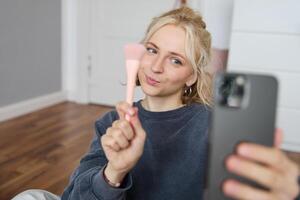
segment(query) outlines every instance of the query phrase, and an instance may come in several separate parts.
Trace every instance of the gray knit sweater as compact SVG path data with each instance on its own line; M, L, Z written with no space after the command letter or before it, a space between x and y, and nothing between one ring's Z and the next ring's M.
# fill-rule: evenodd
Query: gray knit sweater
M137 200L161 200L165 199L180 200L201 200L203 196L204 180L207 161L207 144L208 140L207 133L210 110L201 104L193 104L169 111L161 112L151 112L144 109L139 101L135 105L139 109L138 114L143 127L147 135L143 154L138 163L125 178L120 188L114 188L109 186L103 178L103 168L106 164L107 160L100 144L100 138L118 117L116 111L112 111L106 114L100 119L96 121L95 126L96 134L90 148L90 150L82 159L79 166L73 174L69 183L62 196L62 200L118 200L122 199Z

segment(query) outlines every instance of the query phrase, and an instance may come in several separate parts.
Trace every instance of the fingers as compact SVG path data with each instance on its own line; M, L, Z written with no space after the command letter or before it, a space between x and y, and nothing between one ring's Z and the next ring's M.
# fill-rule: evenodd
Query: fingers
M118 145L117 141L111 136L106 134L101 137L101 142L104 149L107 147L110 149L112 149L112 150L117 152L122 148Z
M290 160L286 157L286 156L280 149L276 148L267 147L265 146L252 143L243 143L238 146L237 151L238 154L244 157L254 161L259 162L263 164L271 166L283 172L287 169L294 168L291 164ZM295 170L296 169L293 169L293 174Z
M112 137L120 147L122 149L126 149L124 148L128 147L129 143L129 140L127 139L122 131L123 130L117 129L115 129L111 135Z
M228 180L224 182L223 186L223 190L226 196L229 196L234 198L234 199L253 200L258 200L256 199L263 200L274 200L279 199L275 194L267 192L268 191L257 189L248 185L243 184L237 181L232 180ZM285 199L287 198L282 198Z
M276 128L274 141L274 145L276 148L280 148L281 145L283 141L283 130L279 128Z
M103 145L104 145L111 148L112 149L117 152L128 147L130 142L123 133L120 129L113 128L109 128L106 134L102 136Z
M129 122L128 121L123 119L124 120L117 120L113 123L112 127L116 129L121 131L128 140L130 140L134 137L134 133L132 128Z
M116 106L116 110L118 114L120 119L125 119L126 115L126 113L129 117L135 114L135 112L131 105L126 102L122 101L123 102L119 102Z
M281 174L274 170L265 166L255 163L240 157L231 155L226 161L226 165L229 170L230 171L238 175L252 180L270 189L275 190L281 189L285 187L284 183L285 182L281 180Z
M299 192L299 187L297 183L297 179L299 172L297 165L287 158L285 154L277 148L248 143L243 143L238 146L237 151L237 155L231 155L226 161L226 166L229 171L238 175L252 180L270 189L269 195L273 192L276 197L283 195L290 199L296 197Z
M132 140L134 136L134 133L132 128L128 121L124 120L116 120L112 125L112 127L111 127L106 130L106 134L102 136L103 140L103 144L109 147L115 151L119 151L128 147L130 143L130 140Z

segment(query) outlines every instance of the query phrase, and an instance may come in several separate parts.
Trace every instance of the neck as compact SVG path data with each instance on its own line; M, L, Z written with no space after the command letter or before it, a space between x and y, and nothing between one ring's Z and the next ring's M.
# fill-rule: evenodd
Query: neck
M145 99L142 100L142 105L146 110L155 112L159 112L173 110L181 107L184 106L180 97L175 98L165 97L156 97L146 96Z

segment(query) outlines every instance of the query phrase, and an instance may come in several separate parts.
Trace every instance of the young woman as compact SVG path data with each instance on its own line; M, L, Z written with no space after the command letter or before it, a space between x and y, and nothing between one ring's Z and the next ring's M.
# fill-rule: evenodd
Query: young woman
M192 199L203 200L204 181L207 160L208 124L211 102L210 76L204 71L210 57L211 38L201 17L191 9L184 7L166 13L154 19L147 30L143 43L147 50L141 61L138 77L138 83L145 94L145 98L135 103L133 107L125 102L121 102L116 106L116 110L108 113L95 123L96 135L91 145L89 153L82 158L80 165L72 175L70 183L60 199L65 200L109 199L113 200L125 199L136 200L147 199L151 200L170 199L175 200ZM267 187L268 191L256 189L233 180L227 180L224 185L223 190L227 196L237 199L274 199L290 200L295 199L300 190L296 180L299 173L296 165L291 161L276 147L271 148L253 144L241 144L238 148L237 154L229 157L226 162L228 170L234 173L251 179ZM126 114L130 115L130 122L124 119ZM277 135L282 134L278 130Z

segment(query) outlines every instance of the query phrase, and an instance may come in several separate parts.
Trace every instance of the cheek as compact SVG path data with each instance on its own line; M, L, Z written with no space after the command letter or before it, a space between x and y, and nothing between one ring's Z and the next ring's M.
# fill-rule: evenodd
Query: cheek
M143 69L141 65L138 71L137 78L138 78L140 83L143 82L143 75L142 77L143 73Z
M149 56L145 55L144 55L141 60L140 63L140 68L146 68L150 67L153 62L153 58Z
M180 84L185 83L188 79L190 77L191 73L189 70L176 70L172 69L174 70L170 70L168 78L169 78L170 83L175 84Z

